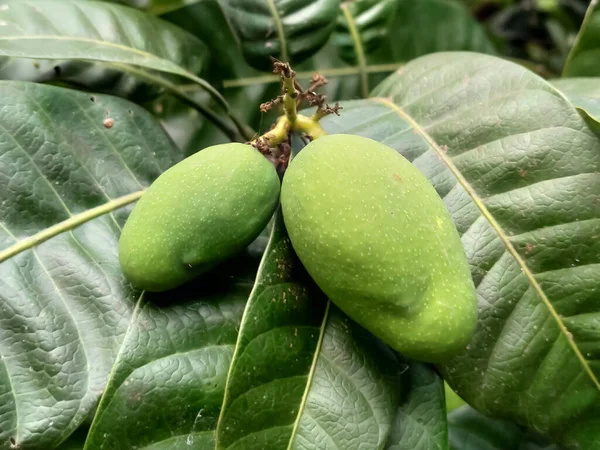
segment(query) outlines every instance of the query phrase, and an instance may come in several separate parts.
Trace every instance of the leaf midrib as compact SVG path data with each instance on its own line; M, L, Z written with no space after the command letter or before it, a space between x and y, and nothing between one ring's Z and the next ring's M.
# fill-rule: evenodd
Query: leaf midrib
M69 231L85 223L136 201L142 196L145 190L142 190L114 199L99 206L88 210L82 213L74 215L67 219L41 231L27 238L18 241L4 250L0 251L0 263L9 259L24 251L32 248L64 232ZM4 225L2 227L9 231Z
M600 382L597 378L573 339L562 320L531 271L506 234L477 193L448 156L423 128L418 123L414 118L408 114L398 105L384 98L374 98L373 100L397 112L398 115L412 126L416 132L420 134L452 173L467 193L503 243L507 250L515 260L521 269L540 300L542 301L557 324L561 332L590 379L593 383L598 391L600 391Z

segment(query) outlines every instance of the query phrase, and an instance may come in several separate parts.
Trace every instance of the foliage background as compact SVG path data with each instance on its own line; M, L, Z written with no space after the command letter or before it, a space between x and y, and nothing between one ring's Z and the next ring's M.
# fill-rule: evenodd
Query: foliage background
M0 374L0 449L181 448L284 448L294 435L296 448L352 448L357 435L374 448L530 449L555 448L548 437L568 448L594 449L600 437L589 434L585 442L566 434L584 417L597 424L599 408L585 403L599 394L586 383L583 371L565 364L551 367L571 377L553 379L572 394L557 411L547 388L537 393L540 404L527 403L528 394L505 401L509 406L490 407L491 396L514 381L471 381L463 395L482 412L463 405L446 416L440 370L400 360L330 306L316 316L282 308L286 293L314 290L297 265L277 222L226 270L162 297L137 292L123 281L116 260L116 241L132 204L165 168L206 146L267 131L278 111L261 114L257 106L279 94L278 79L265 71L264 48L292 61L304 85L315 69L330 79L325 91L329 99L352 101L374 96L392 98L391 102L344 103L344 116L325 121L328 131L348 131L377 137L420 163L463 227L478 222L452 177L436 168L431 155L442 147L470 149L467 134L486 127L486 111L502 124L509 163L496 172L497 160L480 141L483 164L450 155L469 183L486 176L491 185L474 187L504 191L523 211L511 211L510 202L492 211L504 229L531 240L514 241L530 268L560 272L568 293L543 285L552 302L566 294L582 308L561 312L592 372L597 374L597 250L598 142L590 130L600 130L598 43L598 10L589 9L586 28L577 36L590 2L581 0L393 0L345 2L330 0L296 2L297 10L281 12L279 28L265 1L170 0L94 1L0 0L0 72L2 96L0 139L0 251L17 251L0 259L2 370ZM573 363L568 341L546 311L525 295L513 337L531 331L524 350L539 336L555 339ZM433 95L422 73L438 81L475 79L472 97L461 99L474 110L456 118L454 128L435 128L452 103L450 96ZM251 342L254 334L292 349L278 358L239 358L240 337ZM539 180L577 197L558 198L540 212L518 193ZM433 52L474 51L511 60L522 67L496 60L447 57L448 73L420 58L402 78L406 63ZM501 247L482 224L469 253L482 279L492 266L477 254L498 255ZM489 310L490 336L510 318ZM242 322L243 311L255 308L268 320L263 323ZM285 268L266 262L256 276L258 261L267 247L267 257L286 260ZM229 367L255 373L258 379L228 378ZM224 392L230 399L256 389L262 394L222 405ZM274 364L290 372L285 380L268 379ZM516 358L517 366L534 367L540 361ZM559 156L563 152L572 156L566 174ZM395 86L378 84L395 71ZM110 135L103 124L108 117L117 124ZM66 220L82 226L55 230ZM518 151L523 141L528 143L525 161ZM523 68L549 79L558 91ZM32 249L32 239L50 238ZM558 235L544 234L553 224ZM500 96L506 103L485 103ZM400 138L392 130L408 130ZM466 386L456 377L454 388ZM493 80L496 91L484 89Z

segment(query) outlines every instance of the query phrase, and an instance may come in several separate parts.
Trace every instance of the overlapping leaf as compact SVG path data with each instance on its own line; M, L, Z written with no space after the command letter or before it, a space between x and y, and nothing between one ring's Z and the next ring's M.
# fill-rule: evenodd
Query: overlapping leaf
M68 437L92 411L104 387L139 293L134 292L124 280L117 260L117 242L127 211L119 208L134 202L160 173L182 157L155 121L144 109L119 98L81 93L60 88L29 83L0 81L0 262L0 424L0 449L12 445L46 450Z
M0 29L0 54L8 57L21 58L91 60L135 66L189 78L195 81L195 74L200 72L207 57L206 46L196 38L165 22L124 6L101 2L68 0L63 1L43 0L3 0L0 9L0 19L4 25Z
M597 0L592 0L588 8L585 18L563 70L563 77L595 77L600 76L600 2Z
M387 441L386 450L446 450L448 446L448 431L444 398L444 382L438 374L430 366L415 362L410 362L408 369L403 375L403 387L402 391L403 397L398 408L393 427Z
M486 53L494 53L495 49L484 29L471 15L467 8L455 1L425 0L417 2L409 0L397 0L383 1L362 0L348 3L338 19L338 27L334 36L343 58L348 61L357 61L361 56L357 53L364 52L367 63L375 63L404 62L429 53L448 50L468 50Z
M0 5L0 47L0 77L7 79L46 81L56 78L80 85L89 86L95 90L141 97L140 91L147 93L149 85L158 86L190 103L221 128L232 138L238 138L238 132L243 133L242 125L236 123L224 98L208 83L196 75L205 67L208 55L206 46L192 35L169 23L122 5L92 1L60 0L1 0ZM183 92L174 81L183 78L201 86L234 121L234 125L229 123L201 104L196 103ZM137 85L130 76L124 78L123 73L130 74L150 84ZM92 60L102 63L111 70L84 63Z
M454 411L448 416L450 445L450 450L560 450L560 449L539 437L525 432L515 424L505 420L488 418L467 405Z
M262 70L269 70L271 66L270 56L296 64L312 55L326 43L334 27L340 0L295 0L291 1L273 0L222 0L221 4L240 42L245 57L250 65Z
M140 302L133 318L96 415L84 449L94 450L165 449L190 448L209 450L214 449L214 432L222 401L224 388L242 313L252 285L251 281L233 279L226 277L215 283L211 274L177 290L158 295L147 294Z
M357 63L357 53L371 54L388 39L392 30L390 26L400 2L396 0L358 0L342 4L342 13L338 17L334 36L335 43L339 50L341 58L351 63Z
M596 78L583 78L568 78L553 80L552 84L566 96L580 112L592 128L600 133L600 77Z
M392 353L374 338L352 322L334 307L329 307L326 299L311 281L294 254L279 213L263 259L253 291L244 314L228 379L225 397L217 431L217 449L337 449L382 448L393 422L400 386L398 381L399 365Z
M574 108L560 93L539 77L516 65L489 56L447 52L417 59L384 82L374 93L377 99L344 104L344 118L330 117L323 122L326 131L360 134L374 138L397 149L428 177L444 200L458 228L469 259L479 299L479 322L473 339L466 351L442 368L452 387L466 400L481 411L505 415L549 435L569 448L592 449L600 443L600 326L600 302L600 250L597 237L600 231L600 142Z

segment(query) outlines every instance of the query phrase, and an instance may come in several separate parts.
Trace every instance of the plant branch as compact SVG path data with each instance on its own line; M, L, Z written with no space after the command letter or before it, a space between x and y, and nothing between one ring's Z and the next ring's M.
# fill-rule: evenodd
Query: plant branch
M183 89L163 78L153 75L148 72L141 70L125 64L117 63L110 63L111 66L116 67L125 72L127 72L164 87L169 93L197 111L215 125L232 141L241 141L251 139L253 134L249 127L244 125L229 112L227 116L231 119L235 126L234 128L215 112L196 100Z
M271 58L273 62L273 72L281 75L283 93L284 97L283 102L285 113L290 123L294 124L297 114L297 101L299 94L298 90L296 88L295 72L293 71L288 63L284 63L274 58Z
M367 69L367 64L359 30L358 29L355 21L347 4L343 3L340 6L347 22L348 26L354 45L355 52L360 72L362 97L367 99L369 91L369 83Z

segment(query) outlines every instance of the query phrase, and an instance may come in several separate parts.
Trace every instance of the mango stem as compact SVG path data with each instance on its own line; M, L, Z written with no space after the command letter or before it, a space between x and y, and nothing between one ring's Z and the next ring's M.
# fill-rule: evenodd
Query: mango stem
M297 73L291 69L290 65L271 57L273 64L273 72L280 75L282 84L282 94L277 99L261 104L261 112L266 112L279 103L283 103L284 115L279 117L275 125L271 130L251 141L250 144L265 154L270 154L272 148L277 147L288 139L291 131L303 133L313 140L323 136L327 134L318 121L327 115L334 113L339 115L340 106L336 103L334 107L325 104L325 96L314 94L313 89L326 83L326 79L315 74L312 79L313 83L309 91L304 91L295 78ZM311 118L297 113L297 107L302 99L308 100L311 105L317 106L317 110Z
M292 130L304 133L308 136L313 140L326 135L327 134L318 121L313 118L311 118L301 115L297 115L296 121L292 125Z
M289 122L293 124L296 120L297 116L297 100L299 94L295 87L295 72L292 71L289 78L282 75L283 85L285 91L283 104L285 113L287 118Z

